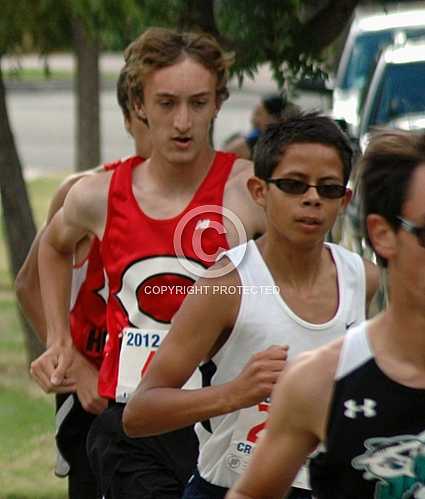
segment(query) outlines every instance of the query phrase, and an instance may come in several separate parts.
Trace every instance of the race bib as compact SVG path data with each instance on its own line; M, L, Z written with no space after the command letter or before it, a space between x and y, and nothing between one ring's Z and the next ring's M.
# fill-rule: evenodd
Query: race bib
M270 403L270 399L268 397L265 401L261 402L254 406L240 410L233 434L231 443L226 453L225 462L228 469L236 473L241 474L246 468L253 452L258 439L264 431L265 425L267 420Z
M169 330L144 329L128 327L123 329L122 334L122 341L119 362L118 379L116 391L116 401L122 403L126 403L133 392L134 392L148 368L155 354ZM196 369L192 376L184 386L185 389L196 389L201 387L201 375L199 369Z
M162 341L169 330L141 329L128 327L123 329L122 334L122 340L119 363L118 380L116 391L116 401L122 403L126 403L131 395L135 390L151 362Z
M257 441L264 434L270 405L270 397L264 401L259 403L255 406L248 408L242 409L239 414L232 436L231 444L226 453L225 462L228 469L236 473L241 474L247 467L251 456L254 451ZM309 482L307 465L305 463L298 473L292 485L299 488L306 489L310 489Z

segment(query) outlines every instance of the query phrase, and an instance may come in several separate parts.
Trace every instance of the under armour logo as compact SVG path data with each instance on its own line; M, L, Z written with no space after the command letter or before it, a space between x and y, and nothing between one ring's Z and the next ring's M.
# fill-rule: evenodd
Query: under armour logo
M370 418L376 416L376 412L375 408L377 404L376 401L367 398L363 400L363 404L357 404L355 400L351 399L344 402L344 405L346 409L344 412L344 416L354 419L357 417L357 414L362 414L366 417Z
M203 220L198 220L195 229L202 230L209 228L210 224L211 224L211 220L207 219L201 219Z

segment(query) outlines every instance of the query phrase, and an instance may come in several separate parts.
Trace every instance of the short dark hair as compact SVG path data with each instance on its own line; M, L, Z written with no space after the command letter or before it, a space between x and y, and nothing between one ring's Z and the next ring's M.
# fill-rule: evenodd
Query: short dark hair
M281 118L284 110L288 102L287 96L284 92L280 94L273 94L263 97L262 103L267 112L272 116L276 118Z
M399 222L397 217L402 213L403 206L407 197L411 179L417 167L425 162L425 133L410 132L390 129L381 129L372 134L371 138L363 157L360 161L361 175L361 188L363 219L366 239L371 248L374 249L366 229L366 221L369 214L377 214L383 217L396 232L399 228ZM377 254L378 261L382 266L387 267L387 261Z
M316 143L334 147L340 156L343 166L343 176L344 186L348 181L351 173L353 152L348 138L340 128L332 119L317 112L300 112L296 111L280 121L268 126L265 132L256 145L254 156L254 168L256 176L265 180L271 177L280 160L290 145L301 143Z

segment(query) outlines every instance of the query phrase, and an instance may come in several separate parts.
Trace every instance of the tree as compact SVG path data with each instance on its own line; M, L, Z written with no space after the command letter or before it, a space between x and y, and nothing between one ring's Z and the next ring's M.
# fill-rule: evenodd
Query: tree
M76 68L74 80L74 86L76 102L76 120L75 139L77 155L76 170L82 170L99 165L101 158L100 95L99 54L102 47L107 47L110 40L111 35L121 51L130 42L133 37L127 39L128 27L132 21L135 25L141 16L141 10L135 0L122 0L118 2L114 0L76 0L65 2L61 7L67 23L71 25L72 37L72 48L74 52L76 61ZM54 6L57 10L57 1Z
M26 256L36 231L31 209L22 172L22 168L11 128L6 105L6 96L3 78L0 64L0 191L5 232L8 254L13 275L16 275ZM0 59L9 50L22 43L25 32L30 28L30 23L22 16L23 0L18 0L13 3L7 2L3 6L0 21ZM33 333L27 321L20 315L21 321L25 335L25 341L30 360L41 352L41 346Z
M75 135L77 156L76 165L76 170L83 170L98 165L100 161L101 135L100 126L100 86L99 63L99 41L96 36L91 36L86 27L81 17L74 17L72 22L73 30L73 44L76 57L76 68L74 82L76 105L76 124Z

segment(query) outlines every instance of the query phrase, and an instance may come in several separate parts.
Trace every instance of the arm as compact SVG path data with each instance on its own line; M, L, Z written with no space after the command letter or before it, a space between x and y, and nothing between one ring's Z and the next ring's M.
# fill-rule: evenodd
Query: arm
M239 159L235 163L230 177L225 188L223 205L237 216L245 229L246 233L248 239L264 234L266 230L266 221L264 209L255 202L249 188L249 179L254 176L253 166L253 162ZM229 244L232 247L241 243L235 231L235 227L232 223L227 226L226 222L230 221L225 218L225 223Z
M157 353L147 373L126 407L123 416L124 429L131 437L157 434L186 426L202 420L256 404L270 394L272 387L284 365L286 357L286 349L282 347L273 347L252 357L239 376L231 382L218 386L213 386L195 390L184 390L180 389L202 360L209 358L222 346L235 322L239 307L240 297L234 294L215 294L211 292L204 294L190 294L185 300L180 310L173 320L173 326ZM199 280L198 286L233 286L241 285L237 273L234 271L220 278Z
M43 227L36 236L32 244L29 252L22 266L17 275L15 282L15 291L18 303L24 315L31 325L37 336L43 345L45 345L47 336L45 320L42 303L40 288L38 268L38 250L40 239L44 231Z
M232 152L236 154L240 158L250 160L251 158L251 150L248 145L245 136L241 136L234 139L227 144L225 146L223 150L227 152Z
M44 226L38 233L32 244L29 252L16 278L15 285L17 299L25 316L30 322L41 342L45 345L47 338L45 318L42 304L40 286L38 266L38 251L40 240L45 230ZM71 187L87 173L82 173L67 178L63 183L55 194L50 204L45 225L49 223L58 210L62 207L66 196Z
M71 378L75 379L76 383L75 391L84 410L93 414L100 414L107 406L107 401L98 395L98 382L99 372L97 368L79 352L75 350L74 360L70 368L69 373Z
M257 445L247 469L225 498L227 499L281 499L288 492L298 471L305 462L308 456L324 438L327 415L333 384L333 378L336 364L333 346L333 353L325 352L321 349L301 355L283 373L273 392L271 409L266 432Z
M99 233L103 228L106 207L102 204L107 197L105 176L109 180L110 176L106 174L86 178L71 189L67 197L63 208L57 212L41 238L39 252L39 262L40 280L47 330L47 351L32 363L31 373L45 391L58 391L57 386L63 385L63 391L69 391L72 380L65 382L65 374L71 363L74 355L74 351L68 323L69 301L72 273L72 258L76 244L89 233Z

